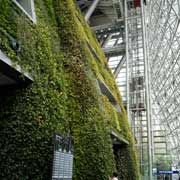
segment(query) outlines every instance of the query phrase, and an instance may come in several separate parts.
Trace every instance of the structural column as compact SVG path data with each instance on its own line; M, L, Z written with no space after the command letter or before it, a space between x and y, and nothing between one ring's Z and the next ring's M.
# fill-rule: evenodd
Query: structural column
M147 130L148 150L148 158L149 176L149 180L152 180L152 134L151 130L152 130L151 124L150 105L150 96L149 91L150 89L149 84L148 67L149 69L148 64L149 64L148 61L146 49L147 48L146 43L145 27L144 10L144 2L145 1L141 0L141 18L142 24L143 42L144 61L145 65L145 86L146 104L146 108L147 126Z
M87 22L96 8L100 0L94 0L90 7L89 8L85 15L85 19Z
M130 124L131 124L130 115L129 99L130 94L129 93L129 57L128 53L129 55L128 39L128 29L127 14L127 0L124 0L124 12L125 28L125 42L126 48L125 46L126 53L126 57L125 55L126 59L126 83L127 81L126 86L126 107L128 119Z

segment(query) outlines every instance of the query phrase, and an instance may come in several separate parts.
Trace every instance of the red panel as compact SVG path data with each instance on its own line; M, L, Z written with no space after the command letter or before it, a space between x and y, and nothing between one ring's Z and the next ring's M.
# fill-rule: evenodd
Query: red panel
M135 8L140 7L140 0L134 0L134 6Z

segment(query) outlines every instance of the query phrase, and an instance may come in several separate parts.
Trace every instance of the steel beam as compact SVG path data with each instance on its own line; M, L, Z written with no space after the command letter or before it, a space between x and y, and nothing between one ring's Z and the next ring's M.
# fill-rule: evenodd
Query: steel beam
M124 55L115 69L114 73L113 73L115 78L117 78L117 77L123 66L126 60L126 59Z
M125 55L126 59L126 104L127 116L130 123L131 125L130 113L129 98L130 94L129 93L129 57L128 53L129 55L128 48L128 22L126 21L128 21L127 17L128 19L127 8L127 0L124 0L124 12L125 28L125 47L126 57Z
M104 52L106 56L110 57L111 55L111 57L120 55L124 55L125 51L125 45L124 44L120 44L122 45L118 45L113 47L106 47L101 49L104 51Z
M90 7L89 8L85 15L85 20L88 21L91 16L96 8L100 0L94 0Z
M146 105L147 106L146 109L147 127L148 143L148 165L149 173L148 171L149 176L149 180L152 180L152 163L152 136L151 132L152 128L151 126L150 109L150 103L149 98L150 100L149 93L149 80L148 71L149 71L147 55L146 48L146 44L145 27L145 23L144 4L143 0L140 0L141 6L141 21L142 25L143 43L144 62L145 64L145 87Z
M124 25L123 23L124 19L123 21L114 23L103 24L99 26L90 27L92 28L92 29L97 35L104 34L104 35L110 33L123 32L124 30Z
M101 47L105 47L108 42L112 37L112 34L108 34L106 38L100 42Z

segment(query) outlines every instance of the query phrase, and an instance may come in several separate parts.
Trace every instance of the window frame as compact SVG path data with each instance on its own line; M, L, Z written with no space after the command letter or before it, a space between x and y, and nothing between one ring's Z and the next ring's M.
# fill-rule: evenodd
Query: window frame
M31 14L30 14L25 10L27 9L23 9L25 8L16 0L11 0L24 12L33 23L36 23L36 16L35 9L34 0L29 0L31 9L29 10L31 10Z

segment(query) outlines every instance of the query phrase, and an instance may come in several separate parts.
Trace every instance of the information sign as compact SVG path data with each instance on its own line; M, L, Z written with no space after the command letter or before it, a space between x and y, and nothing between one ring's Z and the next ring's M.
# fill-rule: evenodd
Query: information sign
M73 166L73 139L69 137L61 136L63 135L57 135L56 133L54 140L55 141L54 146L54 150L53 167L52 180L72 180Z
M179 174L179 171L175 170L157 170L157 174Z

